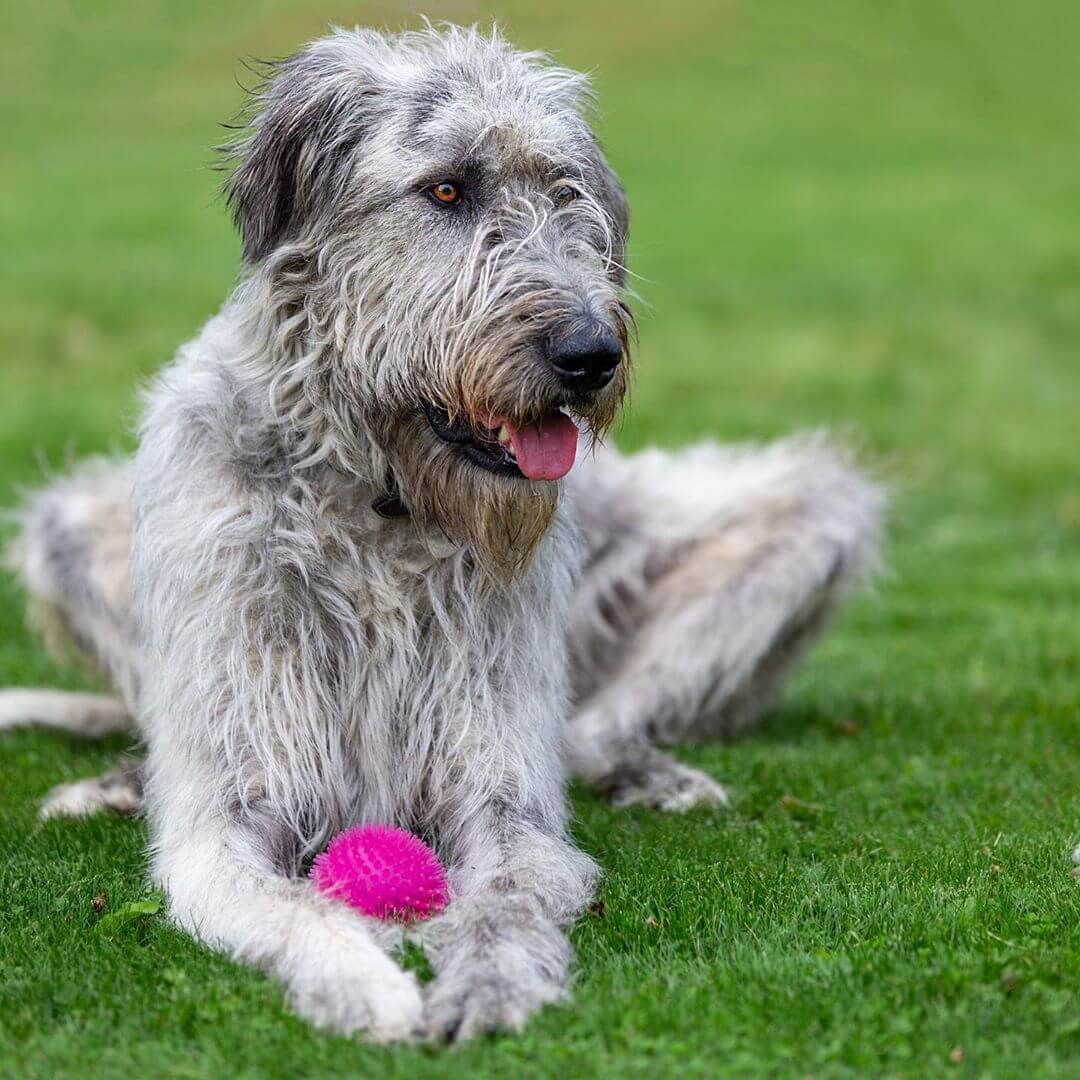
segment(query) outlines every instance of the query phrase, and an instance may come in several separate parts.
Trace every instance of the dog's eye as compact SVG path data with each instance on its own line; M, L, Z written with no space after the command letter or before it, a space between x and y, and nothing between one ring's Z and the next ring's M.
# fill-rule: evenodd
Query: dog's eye
M435 200L444 205L451 205L457 203L461 200L461 194L460 187L455 183L448 181L443 181L432 186L428 189L430 194Z
M568 205L577 199L578 193L576 189L568 185L564 185L555 190L554 199L557 205Z

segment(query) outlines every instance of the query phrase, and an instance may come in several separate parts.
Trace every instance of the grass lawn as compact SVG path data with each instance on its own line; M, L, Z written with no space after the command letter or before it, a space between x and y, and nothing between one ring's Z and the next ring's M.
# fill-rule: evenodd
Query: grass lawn
M35 800L51 785L105 769L126 743L86 744L35 731L0 736L0 1077L659 1077L777 1075L1080 1075L1080 887L1067 855L1080 836L1080 486L1077 479L1080 315L1080 5L1071 0L992 4L979 0L761 0L553 0L543 5L510 0L499 11L451 0L429 14L464 21L498 15L516 40L596 71L606 142L635 208L632 260L643 298L639 376L620 444L766 437L821 424L847 430L895 487L887 579L848 612L760 731L734 744L685 752L733 788L734 809L676 817L613 810L585 793L575 795L577 838L604 866L603 905L574 931L580 967L573 1003L545 1011L521 1037L490 1039L453 1053L422 1049L385 1051L314 1033L286 1012L278 986L175 933L159 913L101 934L90 900L107 893L109 911L145 896L142 823L112 818L35 827ZM74 455L129 447L137 383L197 329L229 289L239 257L206 150L239 104L236 57L279 55L332 21L402 24L410 12L398 3L6 0L0 49L0 503ZM82 685L77 675L55 669L23 628L23 599L7 576L0 578L0 684Z

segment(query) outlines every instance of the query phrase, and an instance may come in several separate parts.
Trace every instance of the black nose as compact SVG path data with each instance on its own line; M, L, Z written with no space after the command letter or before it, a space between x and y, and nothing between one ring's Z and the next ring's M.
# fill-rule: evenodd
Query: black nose
M595 321L574 327L569 333L549 337L546 347L546 356L564 386L575 391L597 390L607 385L614 376L622 357L622 348L618 338L609 330Z

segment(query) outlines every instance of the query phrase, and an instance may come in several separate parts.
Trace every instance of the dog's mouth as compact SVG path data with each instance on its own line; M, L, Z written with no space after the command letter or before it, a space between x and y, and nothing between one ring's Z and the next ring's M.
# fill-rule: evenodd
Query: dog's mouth
M458 450L473 464L495 474L532 480L556 480L566 475L574 465L579 432L574 422L564 411L552 410L537 420L519 423L504 417L491 417L486 425L475 425L462 420L452 420L446 409L431 403L425 403L422 407L432 431L440 441Z

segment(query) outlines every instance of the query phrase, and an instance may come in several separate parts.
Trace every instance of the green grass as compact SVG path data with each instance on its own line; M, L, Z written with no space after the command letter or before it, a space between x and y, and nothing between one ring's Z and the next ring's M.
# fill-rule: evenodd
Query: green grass
M635 207L633 259L643 297L639 378L621 444L771 436L802 426L848 429L896 487L887 580L851 609L762 728L742 742L685 753L733 787L734 810L675 818L614 810L585 794L576 795L577 838L604 866L603 905L575 930L580 971L572 1004L545 1011L522 1037L487 1040L458 1052L384 1051L314 1033L286 1012L276 985L197 946L153 914L98 934L90 899L106 892L109 911L145 896L142 824L113 818L35 828L35 799L52 784L105 769L125 744L85 744L38 732L0 738L0 1075L21 1077L590 1076L1080 1075L1080 889L1066 854L1080 834L1080 624L1080 497L1076 469L1080 391L1079 6L1070 0L990 5L979 0L591 2L510 3L496 13L518 41L594 69L604 105L603 134ZM206 151L239 103L235 57L280 54L333 20L401 23L405 8L338 3L5 2L0 78L0 491L4 502L70 456L129 446L137 383L197 329L229 289L238 257ZM22 599L7 577L0 582L0 684L80 685L76 675L55 670L22 628ZM493 14L465 0L451 0L430 14L468 20Z

